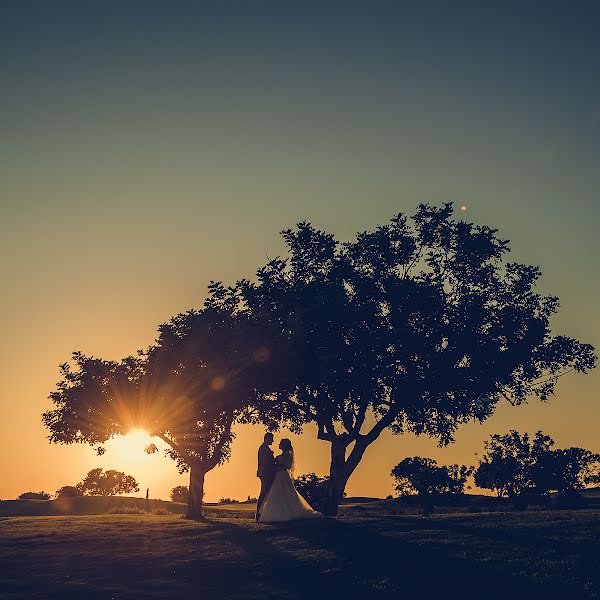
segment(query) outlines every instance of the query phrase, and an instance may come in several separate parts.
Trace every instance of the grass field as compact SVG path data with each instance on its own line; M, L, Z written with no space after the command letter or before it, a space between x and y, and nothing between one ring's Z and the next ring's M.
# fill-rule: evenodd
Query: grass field
M78 516L4 517L0 519L0 595L3 599L58 598L110 599L121 600L187 598L269 599L336 598L483 598L487 599L600 598L600 563L599 550L600 510L436 515L427 518L392 514L374 505L355 505L343 509L340 519L323 519L270 526L253 523L250 505L209 508L206 522L191 521L174 514L123 514Z

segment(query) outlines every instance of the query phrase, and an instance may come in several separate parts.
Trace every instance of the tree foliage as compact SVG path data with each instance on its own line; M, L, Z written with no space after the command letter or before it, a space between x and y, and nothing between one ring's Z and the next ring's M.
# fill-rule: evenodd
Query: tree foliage
M113 496L118 494L135 492L139 491L139 487L134 477L116 470L107 470L105 471L101 468L94 468L88 472L85 478L76 486L83 495L92 496Z
M326 488L329 480L328 476L320 477L314 473L308 473L296 477L294 483L298 491L307 501L314 510L319 510L322 504Z
M102 444L115 435L124 435L133 428L142 428L168 444L167 455L175 461L180 472L190 471L190 493L188 499L188 515L201 516L204 474L229 458L233 422L253 420L252 401L255 391L270 382L274 372L273 347L268 345L272 338L265 336L238 307L237 291L212 282L203 308L179 314L160 327L156 342L137 356L114 361L89 357L80 352L73 353L73 364L61 364L61 379L51 396L56 408L43 414L43 419L50 432L49 440L59 443L85 443L97 446L99 454L104 452ZM158 446L151 444L145 450L149 453L156 452Z
M29 491L31 492L26 492L21 494L16 498L19 500L48 500L51 498L50 494L43 491L37 492L33 492Z
M67 485L60 488L56 491L55 496L56 499L69 498L81 496L84 495L82 491L79 487L75 486L71 486Z
M516 499L522 496L543 496L550 492L563 492L577 490L597 481L600 467L600 455L585 449L574 447L563 449L554 449L554 439L538 431L532 439L527 433L521 434L512 429L509 433L502 435L492 435L490 439L484 443L485 451L475 472L475 483L478 487L494 490L500 496Z
M509 246L492 228L454 220L451 203L439 208L420 205L411 220L399 213L388 224L358 234L355 241L340 244L333 236L305 222L283 233L288 256L271 260L257 272L257 281L240 281L239 286L246 309L256 319L275 328L286 345L291 372L283 384L263 396L261 408L265 424L274 427L282 423L297 432L307 423L315 423L319 438L331 444L330 478L323 507L325 514L335 514L347 480L361 460L367 447L387 428L398 435L407 432L432 436L442 445L451 442L461 422L487 420L502 399L516 406L534 395L545 401L554 393L557 377L569 371L588 372L596 364L593 348L565 335L552 336L549 321L558 308L558 298L541 294L534 289L541 272L536 267L504 262Z
M467 479L472 473L473 467L455 464L446 466L439 466L434 459L419 457L409 457L401 461L390 473L396 482L395 489L401 495L412 495L429 496L460 493L464 492Z
M185 504L188 502L189 490L187 486L177 486L171 489L170 496L172 502L184 503Z
M571 447L564 449L557 449L549 451L539 460L534 477L537 486L548 491L565 492L583 489L589 485L600 483L600 454L578 447Z
M535 478L536 468L541 458L549 452L554 443L550 437L538 431L532 439L527 433L522 435L512 429L509 433L502 435L494 434L484 444L485 452L474 475L475 484L479 487L495 491L500 497L516 498L526 492L532 492L537 487Z

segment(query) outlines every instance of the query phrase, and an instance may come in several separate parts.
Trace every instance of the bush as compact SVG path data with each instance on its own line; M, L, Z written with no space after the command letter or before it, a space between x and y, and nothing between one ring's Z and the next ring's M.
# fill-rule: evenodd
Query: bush
M228 504L239 503L239 501L235 499L231 499L231 498L226 497L224 498L219 499L218 504Z
M27 492L23 493L17 497L18 500L22 500L26 499L31 500L50 500L51 496L47 493L43 491L39 492Z
M83 496L83 494L80 489L76 486L64 486L56 491L55 497L56 499L69 498Z
M319 477L314 473L308 473L295 478L295 486L298 491L306 500L314 510L320 510L322 503L324 494L329 480L328 476ZM344 492L343 496L348 495Z
M161 516L165 516L171 514L164 508L160 508L152 510L152 514L154 515Z
M171 490L170 497L172 502L175 502L187 504L189 495L189 491L187 486L176 486Z
M586 501L582 494L575 490L566 490L566 491L558 493L552 502L552 507L559 509L580 509L585 508Z
M395 489L403 496L415 494L424 497L437 497L442 498L447 495L464 493L467 478L471 475L474 468L458 464L443 466L439 466L434 459L419 457L404 458L391 472L391 476L396 480Z
M123 507L115 507L109 511L109 514L145 514L145 510L142 508L134 506L127 506Z

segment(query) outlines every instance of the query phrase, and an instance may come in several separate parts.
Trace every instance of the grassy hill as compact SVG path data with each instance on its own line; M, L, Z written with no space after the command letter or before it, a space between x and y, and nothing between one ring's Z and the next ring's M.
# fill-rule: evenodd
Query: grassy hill
M139 514L144 512L158 514L183 514L186 510L186 505L167 501L124 496L103 497L99 496L84 496L57 500L6 500L0 501L0 516L49 516L72 515L125 514ZM206 503L208 510L224 510L245 513L253 513L256 506L254 502L245 501L228 504ZM358 497L344 499L344 504L351 506L359 504L381 501L377 498Z
M47 516L70 515L85 515L129 513L133 514L144 512L170 513L179 514L184 513L187 507L183 504L160 500L146 500L142 498L119 496L108 497L96 496L84 496L57 500L8 500L0 501L0 516Z
M353 508L344 509L339 519L319 519L275 525L256 524L246 505L238 511L210 508L211 517L205 522L190 521L177 515L129 514L0 518L0 589L3 600L41 599L90 600L186 599L197 598L239 600L265 599L270 600L394 599L399 598L465 600L529 600L538 599L598 600L600 587L600 511L572 511L435 515L429 518L378 514L356 514Z

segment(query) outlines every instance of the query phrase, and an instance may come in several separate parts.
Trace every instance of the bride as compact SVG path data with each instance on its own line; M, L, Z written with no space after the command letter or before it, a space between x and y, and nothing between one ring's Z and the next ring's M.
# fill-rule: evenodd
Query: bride
M278 446L283 452L275 458L276 466L276 473L272 484L262 506L259 521L265 523L286 521L316 517L319 515L296 490L291 474L294 462L293 448L290 440L284 437Z

